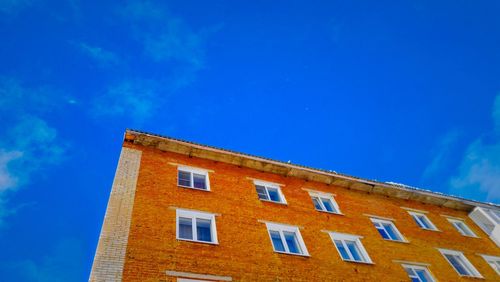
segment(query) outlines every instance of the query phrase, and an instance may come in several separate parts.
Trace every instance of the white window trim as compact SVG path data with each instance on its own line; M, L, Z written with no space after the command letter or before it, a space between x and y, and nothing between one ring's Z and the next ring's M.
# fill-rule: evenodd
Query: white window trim
M340 210L338 203L334 200L334 195L330 193L322 193L324 192L309 190L308 188L308 192L312 201L312 197L326 198L326 199L330 200L331 203L337 212L335 212L327 211L322 201L320 199L320 205L322 208L322 210L314 209L320 212L324 212L332 214L344 215L343 214ZM313 201L313 205L314 207L314 203Z
M378 229L375 225L375 223L386 223L392 225L392 226L397 234L401 239L401 240L386 239L384 238L379 234L384 240L394 242L398 242L409 243L409 242L402 234L396 226L392 220L388 220L377 218L372 218L374 217L370 218L370 219L374 225L374 226L377 230L378 233Z
M406 271L405 267L414 269L423 270L428 274L431 279L431 281L429 282L436 282L436 280L434 276L428 267L421 264L414 264L402 263L401 265L405 271L409 278L414 278L416 277L411 277Z
M296 226L285 224L281 224L262 221L266 223L267 232L274 252L279 253L293 255L309 257L310 256L302 237L298 226ZM283 241L284 236L283 231L291 232L295 233L298 243L303 253L299 254L294 253L287 251L284 252L276 250L270 233L271 229L273 231L278 231ZM288 245L284 241L283 244L285 250L288 250Z
M177 277L177 281L233 281L231 276L224 276L208 274L203 274L187 272L183 272L174 270L166 270L166 275L170 277Z
M447 217L449 218L446 218L457 231L462 235L467 237L478 238L479 238L466 223L464 220L457 219ZM473 235L471 235L465 234L461 229L455 226L454 222L457 222L462 223L465 228L469 232Z
M484 214L488 217L496 224L500 224L500 211L491 209L488 209L484 208Z
M179 207L176 211L176 239L178 240L194 242L200 243L211 244L218 244L218 240L216 226L216 222L215 220L216 214L201 211L197 211L185 209L179 209ZM211 221L211 233L212 241L210 242L197 240L196 224L196 218L207 219ZM180 238L179 233L179 217L184 217L192 219L192 227L193 239Z
M211 191L210 185L209 174L210 171L205 169L198 168L180 165L178 166L177 167L177 185L180 187L198 190L203 191ZM193 173L204 175L205 175L206 185L207 189L195 188L194 185ZM191 186L180 185L179 182L179 171L183 171L191 173L190 174L190 178Z
M363 245L360 239L364 237L356 235L329 231L323 231L327 233L328 233L331 239L333 244L337 251L340 257L343 261L353 262L355 263L374 264ZM366 257L366 261L359 261L347 259L343 259L342 255L336 245L334 240L338 240L342 241L344 245L346 244L343 242L344 240L355 241L356 245L362 254L365 259ZM346 246L343 247L347 249Z
M480 254L483 258L490 266L491 267L495 270L498 275L500 275L500 269L496 269L498 268L492 266L490 261L495 261L500 262L500 257L488 255Z
M257 198L261 201L282 204L287 205L287 202L285 197L282 191L280 186L284 186L279 184L260 180L253 179L254 187L255 190L257 185L265 187L265 190L268 198L270 199L268 188L272 188L277 189L278 193L280 197L281 201L276 201Z
M418 212L412 211L408 211L408 212L412 218L413 219L421 223L419 224L417 224L421 229L426 230L435 231L439 231L432 221L426 216L428 215ZM431 227L432 228L426 228L422 227L421 221L418 217L416 218L413 216L421 216L425 218Z
M453 250L437 248L444 258L449 264L457 273L459 276L466 277L472 277L483 278L483 277L479 272L465 256L462 252ZM445 255L450 255L459 256L466 265L468 269L472 271L472 275L463 275L458 272L458 271L451 263Z

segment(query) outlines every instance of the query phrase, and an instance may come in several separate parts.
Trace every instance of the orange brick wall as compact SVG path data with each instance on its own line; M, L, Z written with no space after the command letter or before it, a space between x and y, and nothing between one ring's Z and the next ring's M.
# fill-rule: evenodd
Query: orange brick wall
M500 250L467 216L466 212L404 200L385 197L290 177L281 176L218 162L195 158L142 146L125 143L124 146L142 150L142 156L123 275L124 281L176 281L165 274L166 270L229 276L238 281L409 281L402 267L392 260L405 260L430 264L430 270L439 281L466 281L477 280L472 278L461 278L436 249L438 247L462 251L484 277L484 281L500 281L499 277L478 253L500 256ZM176 212L172 207L184 208L217 213L216 223L219 245L214 245L176 240ZM306 257L274 253L265 224L257 221L264 220L302 226L301 233L310 255ZM327 230L364 236L362 242L375 265L369 265L342 261L328 234L320 231ZM211 188L210 192L177 187L177 167L170 163L175 163L213 170L209 175ZM252 181L248 177L284 184L282 189L289 205L283 205L259 201ZM369 219L364 213L394 218L396 226L410 243L402 243L383 240ZM315 211L309 195L303 188L333 193L344 216ZM427 231L420 229L402 206L429 211L428 216L441 232ZM441 214L464 218L469 226L481 238L472 238L461 236Z

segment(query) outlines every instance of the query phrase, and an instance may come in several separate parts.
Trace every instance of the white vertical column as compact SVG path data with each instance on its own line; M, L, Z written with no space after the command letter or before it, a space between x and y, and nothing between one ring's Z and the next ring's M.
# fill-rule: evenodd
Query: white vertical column
M103 224L90 276L89 281L121 281L125 259L127 245L131 222L132 213L139 170L142 152L141 151L124 147L121 152L111 191Z

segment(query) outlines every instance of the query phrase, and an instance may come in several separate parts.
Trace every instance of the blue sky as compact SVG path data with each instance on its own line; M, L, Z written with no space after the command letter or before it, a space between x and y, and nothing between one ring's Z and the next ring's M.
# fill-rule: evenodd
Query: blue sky
M253 154L382 181L392 181L483 201L500 203L500 22L499 1L147 1L68 1L0 0L0 269L1 281L86 281L88 277L115 170L125 128L133 128Z

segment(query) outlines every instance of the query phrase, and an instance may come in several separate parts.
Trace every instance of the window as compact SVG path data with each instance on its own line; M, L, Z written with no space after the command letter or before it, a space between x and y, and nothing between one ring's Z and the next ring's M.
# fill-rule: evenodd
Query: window
M481 255L492 268L500 275L500 257L491 256L485 255Z
M178 186L196 189L205 190L209 191L210 189L208 174L208 171L200 169L182 166L178 166Z
M215 220L215 216L216 215L204 212L179 209L176 210L177 222L177 239L183 240L200 242L218 244L217 238Z
M339 254L344 261L372 263L372 262L360 240L361 236L340 233L332 232L328 232Z
M261 181L254 181L254 182L259 199L265 201L270 201L278 203L282 203L286 204L286 201L284 196L278 184L269 183Z
M427 217L425 214L416 212L409 211L409 213L415 221L417 224L417 225L423 229L430 230L437 230L437 229L434 225Z
M464 276L478 277L482 277L480 274L463 254L462 252L450 250L442 249L438 249L445 258L456 271L459 275Z
M496 210L486 209L483 210L498 224L500 224L500 211Z
M338 214L340 214L340 211L338 205L333 198L331 194L318 192L314 191L315 192L311 191L309 193L316 209L316 210L326 212Z
M266 226L275 252L307 256L309 256L309 254L302 238L298 227L294 226L267 222Z
M382 237L387 240L398 241L406 242L405 241L405 240L394 224L394 223L388 220L384 220L375 218L371 218L371 220Z
M402 264L403 267L407 273L412 282L433 282L435 281L427 267L418 265Z
M447 218L447 219L462 235L467 236L473 237L477 237L478 236L474 233L472 231L462 220Z

